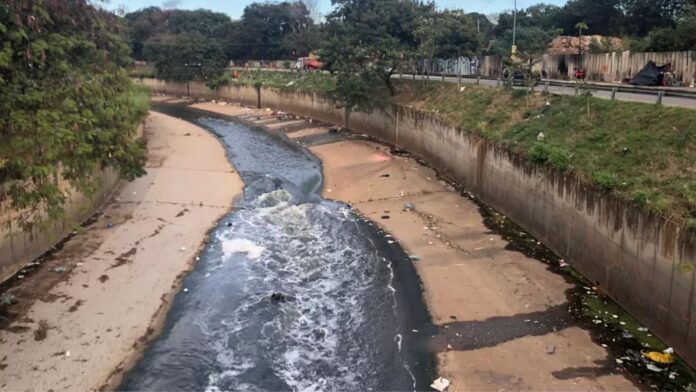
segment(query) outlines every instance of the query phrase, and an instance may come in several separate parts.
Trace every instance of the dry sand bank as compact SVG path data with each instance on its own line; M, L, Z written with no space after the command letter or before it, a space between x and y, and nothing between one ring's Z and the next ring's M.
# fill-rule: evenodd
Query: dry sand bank
M145 134L148 140L149 159L146 176L126 185L95 222L67 241L62 248L46 258L41 269L9 290L19 301L18 319L7 328L0 331L0 390L62 390L83 391L115 386L124 370L129 367L156 332L168 310L168 305L186 272L192 268L194 259L206 236L217 220L230 210L234 196L242 193L243 183L228 162L223 148L213 136L196 125L153 112L146 121ZM64 273L53 272L58 266L67 269Z

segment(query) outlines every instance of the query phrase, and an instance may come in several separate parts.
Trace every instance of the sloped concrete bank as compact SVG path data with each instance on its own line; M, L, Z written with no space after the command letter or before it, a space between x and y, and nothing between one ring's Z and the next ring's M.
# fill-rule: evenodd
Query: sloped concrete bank
M159 93L235 101L248 105L268 107L346 126L356 132L363 132L408 150L452 176L480 199L505 214L540 240L652 330L692 365L696 366L696 258L696 236L674 221L647 213L641 209L592 187L570 174L530 164L525 158L469 132L446 123L429 114L396 105L366 113L360 112L347 113L332 101L316 93L289 92L240 86L228 86L212 92L202 83L170 83L152 79L142 79L142 83Z

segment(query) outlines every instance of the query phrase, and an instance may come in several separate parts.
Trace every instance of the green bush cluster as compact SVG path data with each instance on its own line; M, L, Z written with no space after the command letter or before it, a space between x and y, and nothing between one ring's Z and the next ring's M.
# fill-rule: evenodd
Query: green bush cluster
M145 151L143 144L136 139L136 129L149 108L147 92L136 87L123 69L130 62L128 46L122 38L118 19L113 15L97 9L85 0L74 0L67 6L61 2L34 0L9 0L0 5L0 108L0 201L20 213L20 223L26 228L44 219L45 214L54 219L62 217L69 189L89 193L98 188L98 171L107 166L115 167L125 179L132 179L144 173ZM69 187L58 186L61 179L68 182Z
M569 168L570 164L570 154L564 149L560 147L541 142L537 142L531 146L528 153L529 159L533 162L541 164L544 163L548 163L553 167L560 170L565 170Z

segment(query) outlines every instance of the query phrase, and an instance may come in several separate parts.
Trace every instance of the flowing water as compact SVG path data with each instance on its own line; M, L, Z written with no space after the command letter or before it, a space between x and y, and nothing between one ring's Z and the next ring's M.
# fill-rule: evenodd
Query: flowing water
M210 235L210 239L195 269L183 282L188 291L177 294L161 336L152 344L121 385L121 390L233 390L352 391L425 389L432 375L432 358L421 342L428 332L428 316L422 303L419 283L411 264L402 250L370 222L360 217L347 205L322 199L319 195L322 186L321 163L305 149L280 136L233 122L223 116L212 118L191 109L161 105L157 110L196 122L219 137L246 186L243 197Z

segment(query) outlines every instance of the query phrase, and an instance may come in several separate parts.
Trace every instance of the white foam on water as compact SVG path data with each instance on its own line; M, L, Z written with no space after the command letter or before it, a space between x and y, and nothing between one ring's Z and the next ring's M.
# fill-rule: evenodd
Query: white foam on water
M264 250L264 248L247 239L235 238L230 240L226 240L222 242L222 248L223 252L227 257L233 254L238 253L246 254L249 259L254 260L260 258Z

